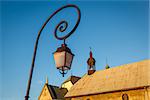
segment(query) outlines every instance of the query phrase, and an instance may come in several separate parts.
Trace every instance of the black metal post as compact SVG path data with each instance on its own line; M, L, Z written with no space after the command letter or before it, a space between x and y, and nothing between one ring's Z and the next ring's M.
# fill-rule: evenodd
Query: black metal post
M45 22L41 28L36 39L36 41L34 49L33 57L30 71L28 83L26 93L25 100L28 100L29 98L30 89L32 78L34 67L36 55L38 46L39 39L42 31L49 21L56 13L65 8L71 7L76 8L76 9L78 13L78 18L76 24L72 30L70 31L72 32L70 32L66 35L62 37L58 37L57 34L57 30L61 31L59 32L64 32L66 29L68 25L67 21L61 21L56 27L54 33L55 37L60 40L64 40L70 36L76 29L79 24L81 16L80 9L75 5L67 5L65 6L64 6L60 8L51 15ZM66 26L61 25L63 24Z

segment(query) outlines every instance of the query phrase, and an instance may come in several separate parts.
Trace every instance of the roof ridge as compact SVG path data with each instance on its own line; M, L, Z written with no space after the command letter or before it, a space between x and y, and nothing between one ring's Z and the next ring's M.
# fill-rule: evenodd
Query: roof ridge
M52 85L47 85L48 87L49 93L51 94L52 98L53 99L57 98L57 94L55 92L55 90L54 90Z
M58 87L59 89L59 86L48 84L48 86Z
M126 66L133 65L137 63L145 62L146 61L150 61L150 59L147 59L137 62L128 63L120 65L112 66L111 68L107 69L108 70L114 69ZM103 70L98 70L95 72L105 71L107 70L105 69L101 69ZM85 75L87 75L86 73Z

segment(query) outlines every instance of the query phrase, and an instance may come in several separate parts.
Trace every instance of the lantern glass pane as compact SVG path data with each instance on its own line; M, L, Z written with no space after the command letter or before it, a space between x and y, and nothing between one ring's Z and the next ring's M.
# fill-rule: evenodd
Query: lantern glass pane
M64 66L65 56L65 51L61 52L58 52L54 53L54 57L55 63L57 68L62 68L60 67Z
M73 59L73 55L67 52L66 53L66 62L65 66L69 67L70 69L71 65Z

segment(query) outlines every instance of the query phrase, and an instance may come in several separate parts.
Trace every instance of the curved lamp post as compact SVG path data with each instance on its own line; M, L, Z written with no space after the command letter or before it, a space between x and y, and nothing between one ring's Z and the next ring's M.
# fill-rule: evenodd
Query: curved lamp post
M36 39L36 43L35 44L33 56L30 72L28 83L25 99L26 100L28 100L29 96L30 89L31 83L33 72L34 66L37 50L39 39L42 32L42 31L52 17L57 13L63 9L68 8L74 8L76 9L78 14L78 18L76 23L73 29L66 35L62 37L60 37L57 35L57 31L63 32L67 29L68 25L68 22L64 20L59 23L56 27L54 33L54 37L55 35L56 39L60 40L64 40L64 43L60 46L62 47L57 48L56 52L54 52L54 58L57 70L58 68L60 72L64 77L64 73L65 75L66 73L71 67L72 62L74 54L71 51L67 46L65 42L66 39L75 31L78 26L80 21L81 15L80 9L75 5L67 5L65 6L64 6L60 8L51 15L45 22L41 28Z

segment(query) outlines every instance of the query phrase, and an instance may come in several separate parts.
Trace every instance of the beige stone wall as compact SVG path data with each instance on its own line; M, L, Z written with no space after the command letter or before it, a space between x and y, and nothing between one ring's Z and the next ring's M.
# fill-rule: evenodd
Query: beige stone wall
M72 100L122 100L122 96L124 93L128 94L129 100L150 100L150 88L147 88L147 90L145 89L133 90L120 92L108 93L104 94L100 94L88 96L78 97L70 99ZM68 98L67 100L69 100Z
M145 89L146 91L145 92L145 96L146 100L150 100L150 87L149 87Z
M38 100L52 100L52 99L47 86L45 85L40 96L39 96Z

